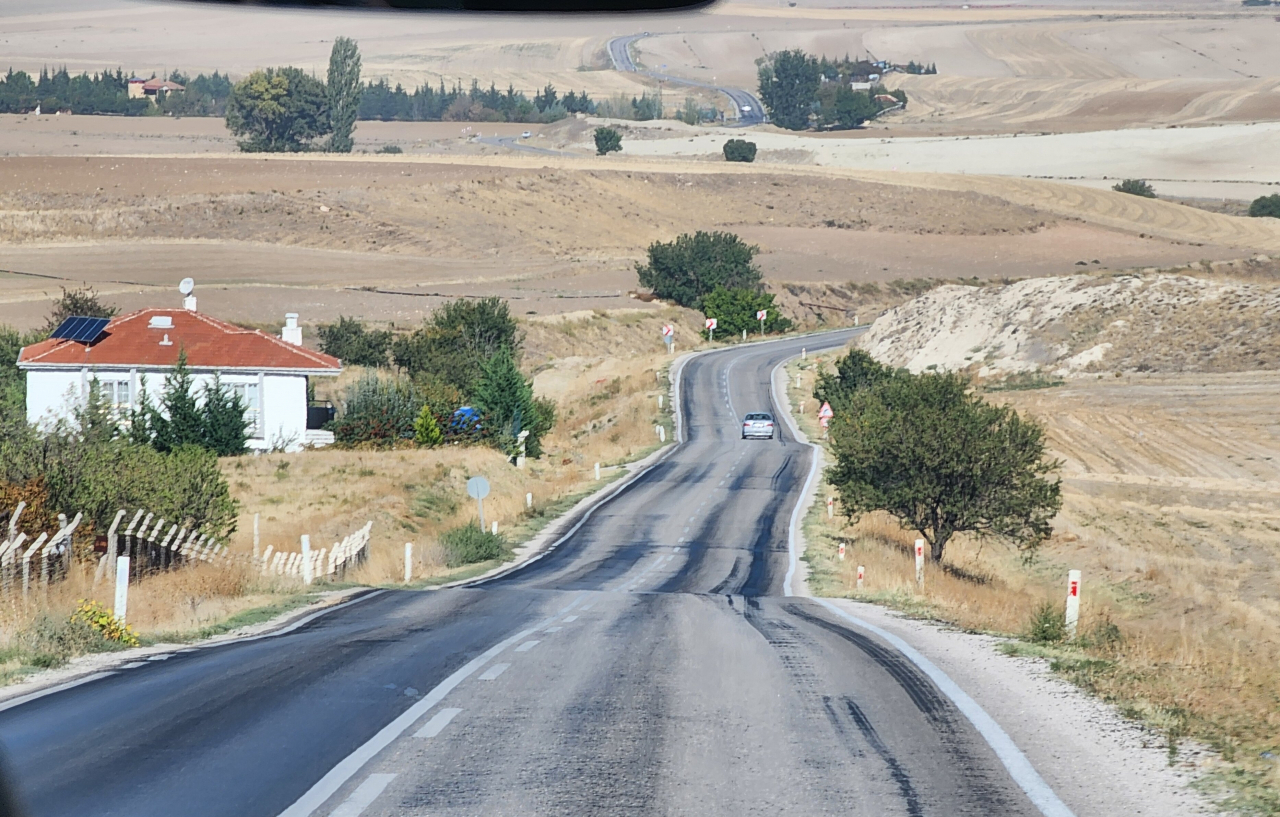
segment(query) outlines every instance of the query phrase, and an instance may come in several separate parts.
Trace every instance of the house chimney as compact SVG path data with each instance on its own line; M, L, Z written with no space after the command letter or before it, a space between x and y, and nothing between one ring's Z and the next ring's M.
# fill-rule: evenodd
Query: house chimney
M183 301L183 305L184 309L194 312L197 311L197 298L192 294L185 297Z
M302 331L298 324L298 313L286 313L285 320L285 326L282 328L281 335L282 340L291 344L301 346L302 344Z

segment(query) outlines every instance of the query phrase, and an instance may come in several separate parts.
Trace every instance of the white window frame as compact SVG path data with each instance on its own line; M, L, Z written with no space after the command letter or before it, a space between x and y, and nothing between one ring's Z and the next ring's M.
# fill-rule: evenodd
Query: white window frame
M250 438L259 439L263 438L263 429L261 403L261 389L259 383L253 382L246 383L223 383L232 393L239 397L245 407L246 428Z

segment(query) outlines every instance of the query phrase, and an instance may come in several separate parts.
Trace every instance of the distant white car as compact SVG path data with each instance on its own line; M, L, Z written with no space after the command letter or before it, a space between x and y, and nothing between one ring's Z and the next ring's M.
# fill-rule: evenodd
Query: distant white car
M521 137L521 138L526 139L531 137L531 131L525 130L527 131L522 132Z
M752 110L752 107L749 105L744 105L743 104L742 109L744 112L748 112Z
M742 427L742 439L753 438L773 439L775 435L774 419L770 413L763 412L745 414Z

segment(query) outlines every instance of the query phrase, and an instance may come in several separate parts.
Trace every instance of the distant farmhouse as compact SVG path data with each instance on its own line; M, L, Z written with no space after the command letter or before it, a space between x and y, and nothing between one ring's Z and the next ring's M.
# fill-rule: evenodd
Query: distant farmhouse
M133 99L149 98L155 104L159 94L185 90L184 86L172 81L155 78L145 80L135 77L128 80L128 98Z
M46 340L21 349L17 366L26 372L28 421L46 427L68 417L87 399L93 380L122 419L139 406L144 388L151 405L159 405L167 376L184 353L193 378L193 392L199 399L216 374L245 404L250 450L295 450L332 443L333 434L319 427L330 418L326 409L316 410L309 406L308 389L310 377L335 377L342 371L339 359L304 347L296 313L288 313L280 337L230 324L195 311L195 297L188 297L184 308L148 308L111 319L78 318L80 322Z

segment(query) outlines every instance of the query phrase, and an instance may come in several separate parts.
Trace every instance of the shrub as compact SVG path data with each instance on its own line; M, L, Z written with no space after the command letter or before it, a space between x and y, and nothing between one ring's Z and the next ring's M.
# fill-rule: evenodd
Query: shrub
M1135 179L1127 179L1115 185L1111 188L1115 191L1148 198L1156 198L1155 190L1145 180Z
M414 424L415 433L414 438L417 445L427 447L433 447L443 443L443 434L430 405L424 403Z
M758 333L762 326L756 317L758 310L765 310L767 314L763 329L768 333L784 332L791 328L792 322L781 315L774 303L774 295L767 293L758 292L748 289L728 289L718 287L704 298L703 310L706 316L716 318L718 331L725 338L738 335L745 329L750 333Z
M621 139L621 135L616 129L607 127L597 127L594 133L594 139L598 155L602 156L622 149Z
M755 143L740 139L730 139L722 146L725 160L731 162L743 162L750 163L754 161L757 153L757 147Z
M447 531L440 536L440 543L446 552L446 562L449 567L456 567L500 558L504 553L506 542L502 535L481 530L477 523L473 522Z
M63 665L70 659L80 655L118 650L128 646L136 646L137 640L130 629L123 630L123 635L133 641L127 641L108 638L77 611L70 619L46 613L40 615L17 636L17 646L31 654L29 663L37 667L51 668Z
M1280 194L1271 194L1273 195L1262 196L1254 200L1251 204L1248 213L1249 217L1265 217L1280 218Z
M370 330L358 319L341 316L336 324L322 324L318 327L319 343L322 352L337 357L349 365L384 367L388 365L388 354L392 341L392 332L385 330Z
M427 374L455 388L460 394L459 404L472 394L484 362L505 346L518 358L522 342L515 319L511 315L507 303L498 297L475 299L461 299L444 304L434 312L421 328L410 334L396 338L391 347L392 356L396 364L415 376ZM442 407L432 405L439 415Z
M704 296L718 288L760 290L761 274L751 261L760 248L745 243L733 233L699 231L692 235L682 234L672 243L654 242L648 247L648 265L636 264L640 284L651 289L658 298L671 300L683 306L701 309Z
M403 150L399 146L391 144L386 144L378 149L377 153L382 154L402 154Z
M341 412L333 425L335 440L344 444L371 443L387 445L400 440L410 440L415 438L415 422L422 404L407 379L395 377L380 377L376 372L366 372L359 380L349 386L340 405Z
M108 641L116 642L126 646L138 646L140 642L132 628L122 622L100 603L95 601L80 599L76 610L71 617L71 623L82 623L90 627Z
M1027 640L1040 644L1049 644L1062 642L1066 637L1065 615L1062 607L1051 602L1046 601L1034 610L1029 621L1026 636Z

